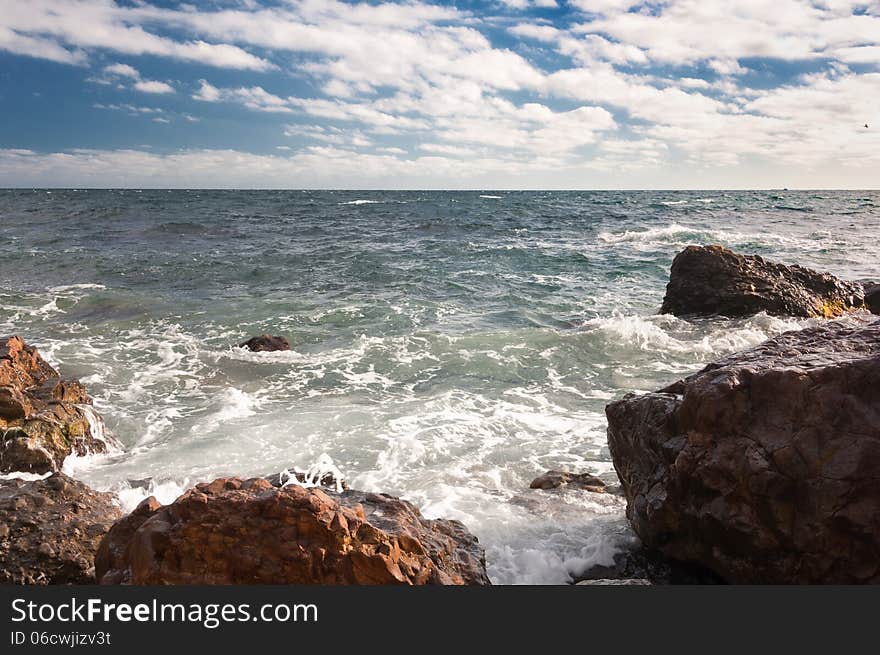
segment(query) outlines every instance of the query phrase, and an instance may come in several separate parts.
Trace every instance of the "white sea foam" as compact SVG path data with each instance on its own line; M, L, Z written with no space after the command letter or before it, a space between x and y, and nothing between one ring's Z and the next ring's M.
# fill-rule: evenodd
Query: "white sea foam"
M674 223L663 227L632 231L628 230L621 233L600 232L597 239L602 242L614 244L625 242L639 242L644 241L648 242L676 237L682 234L695 234L694 228L690 228Z
M20 471L11 471L13 472L0 473L0 480L8 480L19 479L25 481L36 481L45 479L52 475L51 471L42 474L38 474Z
M356 199L356 200L341 202L337 204L344 205L354 205L375 204L379 204L383 201L376 200L364 199Z
M283 488L290 485L296 485L306 487L315 487L320 486L322 479L329 474L335 480L335 490L342 493L343 489L342 483L345 477L327 453L322 453L313 465L304 470L296 469L293 470L285 469L281 471L280 478ZM296 477L296 473L302 474L305 478L301 481Z
M481 198L488 199L502 199L503 197L504 196L482 194L484 195L482 195L478 196Z
M144 486L132 486L126 481L110 491L114 492L123 511L127 513L133 511L142 501L151 496L155 497L157 501L164 505L172 503L191 486L186 479L180 482L172 481L166 481L158 483L151 480Z

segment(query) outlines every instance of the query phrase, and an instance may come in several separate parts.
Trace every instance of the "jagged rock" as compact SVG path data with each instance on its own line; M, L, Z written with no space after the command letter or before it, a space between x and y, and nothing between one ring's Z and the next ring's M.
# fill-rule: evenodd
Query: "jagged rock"
M678 316L693 315L718 315L730 317L744 317L763 312L773 315L831 318L864 306L864 292L861 284L841 280L827 273L821 273L798 266L790 266L769 262L758 256L738 254L717 245L707 246L689 246L677 255L673 262L664 300L660 312Z
M117 442L103 432L103 421L91 407L91 400L82 384L76 381L62 380L59 375L39 354L36 348L26 345L20 337L8 337L0 341L0 437L0 472L20 471L40 474L60 470L65 458L72 453L80 455L105 452L111 447L118 447Z
M94 584L94 556L103 535L122 514L114 503L112 494L97 492L61 473L56 473L46 479L34 481L26 481L18 479L0 480L0 584Z
M644 544L678 560L701 563L732 583L880 583L880 323L855 318L783 334L754 348L713 363L700 372L655 393L628 396L607 406L609 447L628 502L627 517Z
M101 545L96 567L99 582L108 584L489 584L482 547L460 522L448 520L425 520L413 505L391 496L350 491L339 493L294 485L276 489L265 479L224 478L198 485L166 507L149 498L132 514L112 527Z
M580 489L596 493L602 493L606 491L606 485L604 481L597 477L587 473L580 474L551 470L536 478L530 484L530 488L546 490L558 488L564 486Z
M262 335L253 337L238 346L255 352L289 351L291 347L286 337L264 334Z

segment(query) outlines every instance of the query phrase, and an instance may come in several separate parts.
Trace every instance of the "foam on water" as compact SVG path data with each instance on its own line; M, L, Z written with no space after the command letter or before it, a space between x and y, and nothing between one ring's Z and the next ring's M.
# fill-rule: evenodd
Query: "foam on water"
M127 511L151 494L169 503L193 484L218 477L265 475L287 469L308 473L312 484L322 472L345 472L351 488L400 495L418 505L426 516L461 519L486 548L489 573L495 583L563 583L591 564L609 564L615 551L633 544L621 496L573 491L529 490L530 480L549 469L589 472L615 483L605 432L604 405L626 392L658 389L718 358L812 321L774 318L684 320L658 314L672 258L684 245L714 243L855 278L878 277L872 244L880 237L880 196L868 192L829 194L826 200L785 196L787 205L813 207L811 212L779 210L772 194L513 192L485 199L472 192L116 192L58 192L52 195L12 192L0 195L0 214L21 220L0 221L0 329L32 341L64 376L84 380L108 429L125 449L66 461L64 469L99 489L114 491ZM284 334L294 347L289 352L253 353L234 345L261 333ZM340 202L359 207L342 212Z

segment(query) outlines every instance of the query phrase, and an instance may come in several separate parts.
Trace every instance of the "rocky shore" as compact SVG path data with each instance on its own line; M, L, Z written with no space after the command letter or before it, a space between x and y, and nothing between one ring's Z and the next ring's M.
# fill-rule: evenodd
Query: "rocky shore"
M746 316L757 313L819 318L847 317L778 336L754 348L727 357L653 393L627 396L607 405L608 444L621 487L589 474L550 470L530 484L539 494L564 489L591 494L624 494L628 518L642 546L616 556L612 565L591 568L574 577L578 584L877 583L880 577L880 321L870 314L880 312L880 286L868 281L850 282L800 267L778 264L716 246L690 246L675 258L661 312L685 316ZM98 492L59 472L66 457L105 452L121 447L106 432L82 383L65 379L20 337L8 337L0 344L0 473L18 472L42 479L0 479L0 583L37 584L489 584L483 548L459 521L425 519L413 504L391 496L350 490L338 472L290 470L258 478L230 477L199 483L165 506L151 496L125 517L111 494ZM261 335L239 345L256 353L290 349L286 337Z
M72 454L82 455L103 453L120 446L103 430L103 420L91 407L92 401L79 381L62 379L57 371L18 336L0 340L0 473L15 471L41 474L60 470L65 458Z

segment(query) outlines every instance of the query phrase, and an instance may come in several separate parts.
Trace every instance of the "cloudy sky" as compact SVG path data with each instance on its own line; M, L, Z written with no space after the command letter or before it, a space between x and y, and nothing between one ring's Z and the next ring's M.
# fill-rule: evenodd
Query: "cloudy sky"
M63 186L337 188L878 188L880 184L880 0L657 0L502 0L486 2L337 2L329 0L220 0L184 3L153 0L0 0L0 186Z

